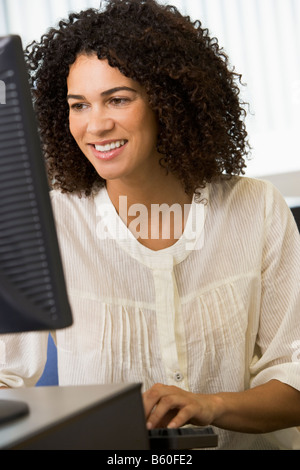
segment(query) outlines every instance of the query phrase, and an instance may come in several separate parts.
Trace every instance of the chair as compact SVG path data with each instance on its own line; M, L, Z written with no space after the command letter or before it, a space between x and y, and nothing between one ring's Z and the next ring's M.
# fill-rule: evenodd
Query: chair
M57 358L57 350L54 341L49 333L48 344L47 360L44 371L41 377L35 386L53 386L58 385L58 381Z
M296 207L291 207L291 210L293 214L297 224L299 231L300 233L300 206L294 206Z

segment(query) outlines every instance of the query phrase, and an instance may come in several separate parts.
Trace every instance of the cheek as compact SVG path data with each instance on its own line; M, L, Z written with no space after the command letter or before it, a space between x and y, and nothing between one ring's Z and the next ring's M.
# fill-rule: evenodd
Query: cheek
M148 137L149 140L154 144L156 144L158 132L158 127L157 122L154 116L152 115L148 115L146 120L145 123L144 128Z
M157 119L152 111L146 110L148 111L141 112L139 116L137 117L136 115L136 119L135 122L139 122L139 129L144 136L148 137L151 141L156 140L158 131Z
M80 137L82 130L81 131L82 126L81 126L79 121L71 117L69 119L69 129L71 134L74 138L77 141Z

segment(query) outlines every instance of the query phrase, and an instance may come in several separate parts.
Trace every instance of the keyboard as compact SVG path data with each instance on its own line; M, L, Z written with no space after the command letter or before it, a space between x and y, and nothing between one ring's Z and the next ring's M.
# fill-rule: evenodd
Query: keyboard
M216 447L218 443L218 436L211 427L186 427L182 428L172 429L164 428L160 428L148 430L148 434L150 443L150 449L178 449L176 450L185 449L193 449Z

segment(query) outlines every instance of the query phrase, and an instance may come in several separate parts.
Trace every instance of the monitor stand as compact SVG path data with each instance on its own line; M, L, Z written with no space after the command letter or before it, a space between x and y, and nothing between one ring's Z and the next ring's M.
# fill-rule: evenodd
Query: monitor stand
M0 425L4 423L8 422L26 415L29 414L29 408L27 404L21 401L7 400L0 400Z

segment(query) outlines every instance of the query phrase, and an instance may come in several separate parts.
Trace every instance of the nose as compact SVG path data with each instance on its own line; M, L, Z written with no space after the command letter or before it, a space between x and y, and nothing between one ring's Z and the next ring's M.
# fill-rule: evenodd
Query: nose
M96 109L91 109L87 126L87 133L95 135L100 135L109 131L113 129L115 125L114 119L110 116L108 111L106 110L95 108Z

